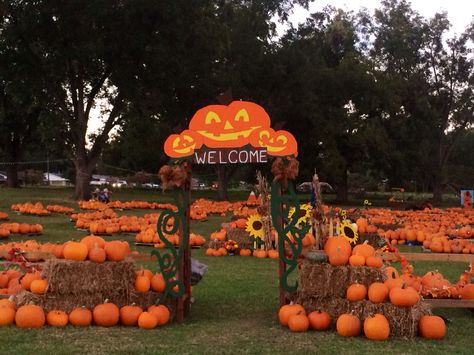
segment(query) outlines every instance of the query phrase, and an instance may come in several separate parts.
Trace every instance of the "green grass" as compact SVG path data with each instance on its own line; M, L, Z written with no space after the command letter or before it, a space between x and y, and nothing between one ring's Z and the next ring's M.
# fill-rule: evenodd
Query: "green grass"
M295 334L279 326L276 317L278 306L278 296L277 261L233 256L217 258L204 256L204 250L193 250L193 256L209 266L209 270L203 279L194 289L195 302L192 306L191 315L181 324L173 323L161 328L145 331L135 328L115 327L108 329L94 327L79 329L69 326L64 329L55 329L48 327L38 330L21 330L14 327L0 327L0 354L150 354L169 353L186 354L285 353L364 354L377 351L386 354L472 354L472 329L474 322L473 314L469 311L441 309L436 311L450 320L446 339L438 341L391 339L385 342L371 342L362 337L347 339L340 337L334 332L309 332L302 334ZM9 213L12 220L44 224L44 235L36 238L41 241L62 241L81 237L87 233L76 231L67 216L34 217L17 215L8 209L12 203L40 200L44 203L59 203L77 207L69 198L73 191L66 189L29 189L11 190L3 188L0 192L0 210ZM420 274L437 268L453 282L459 275L467 266L462 263L434 263L418 262L414 269ZM159 192L120 190L115 193L114 198L123 200L138 199L153 201L170 201L170 195ZM192 231L208 236L212 230L216 230L226 218L212 217L206 222L194 222L191 227ZM143 214L151 211L126 211L127 214ZM132 242L133 236L119 236ZM146 247L140 247L140 252L150 252ZM147 267L156 268L154 263L145 263Z

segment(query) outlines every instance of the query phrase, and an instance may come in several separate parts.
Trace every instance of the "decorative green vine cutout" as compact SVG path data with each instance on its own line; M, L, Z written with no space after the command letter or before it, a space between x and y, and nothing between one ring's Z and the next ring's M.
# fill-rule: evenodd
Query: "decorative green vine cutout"
M294 285L290 285L288 279L290 275L298 266L298 260L302 252L302 241L305 235L309 230L310 226L306 224L297 225L298 218L287 219L290 208L294 206L295 210L294 215L299 217L300 211L300 203L294 188L293 181L289 181L287 189L284 193L280 183L277 181L273 181L271 189L271 210L273 226L278 234L278 244L279 258L287 267L285 271L281 276L280 284L282 288L289 292L295 292L297 289L297 281ZM288 257L285 252L285 243L290 249L291 253ZM283 226L279 225L278 220L283 221ZM293 238L293 242L288 235L288 233Z
M164 278L166 287L161 302L162 302L170 295L176 298L180 297L185 293L183 280L177 279L181 258L183 257L185 247L189 244L189 232L187 225L186 212L189 204L188 197L184 188L174 188L174 198L177 211L165 210L160 214L157 223L157 232L160 239L165 244L165 248L161 250L154 250L150 253L157 257L159 268ZM178 232L180 225L182 225L184 236L177 250L172 243L168 241L165 235L174 234ZM167 225L170 220L174 222L172 225ZM177 290L173 288L177 285Z

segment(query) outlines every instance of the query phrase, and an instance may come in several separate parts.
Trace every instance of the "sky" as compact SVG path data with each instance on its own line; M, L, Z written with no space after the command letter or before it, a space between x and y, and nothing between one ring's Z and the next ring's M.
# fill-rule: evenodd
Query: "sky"
M473 19L474 11L474 1L470 0L412 0L411 3L413 9L420 13L423 17L430 18L436 13L446 11L451 24L451 34L460 34ZM295 27L300 23L303 23L309 14L319 10L330 4L337 8L341 8L345 10L352 10L356 11L363 7L367 8L372 14L374 9L380 7L380 0L315 0L310 6L309 11L299 6L294 9L293 13L289 18ZM95 132L102 126L97 110L91 113L91 120L89 123L88 133ZM285 27L278 23L277 28L279 35L283 33Z
M420 13L423 17L430 18L436 13L446 11L449 19L452 25L451 32L460 34L473 19L474 11L474 1L470 0L410 0L413 9ZM298 5L289 19L295 26L299 23L304 22L308 14L321 9L328 5L331 5L337 8L341 8L345 10L357 10L363 7L367 8L372 14L374 9L380 7L381 0L315 0L310 6L309 12Z

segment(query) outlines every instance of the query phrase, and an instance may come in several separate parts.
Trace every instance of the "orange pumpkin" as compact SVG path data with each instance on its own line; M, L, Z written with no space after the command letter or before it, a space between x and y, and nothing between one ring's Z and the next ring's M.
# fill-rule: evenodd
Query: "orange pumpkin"
M164 144L164 150L166 154L170 157L175 158L179 158L189 156L193 154L195 150L201 148L202 144L202 137L194 131L189 130L185 130L179 134L173 134L169 136L166 140Z
M157 325L160 326L167 324L170 318L170 312L168 308L166 306L162 305L153 305L149 307L148 307L147 311L154 315L157 319L158 322Z
M419 331L421 336L428 339L435 339L435 340L444 338L446 331L446 326L444 321L441 317L437 316L431 316L425 315L420 318L419 323Z
M360 301L366 298L367 293L367 289L365 285L356 283L349 286L346 292L346 298L350 301Z
M143 311L141 307L133 305L129 305L131 306L124 306L121 308L119 313L120 319L121 324L127 326L136 326L138 322L139 317Z
M152 314L148 312L143 312L139 315L138 320L138 324L139 328L146 329L151 329L155 328L158 324L158 321L156 317Z
M285 156L292 155L297 156L298 153L297 148L297 143L295 138L290 132L282 130L275 131L271 128L264 128L254 131L250 137L250 142L255 148L264 147L267 149L267 154L273 156Z
M82 261L87 259L88 254L88 249L86 245L82 243L78 242L74 242L72 241L66 243L63 250L64 258L68 260Z
M75 308L69 315L69 319L70 323L74 326L88 326L91 324L92 320L92 312L88 309L84 307L80 307L82 308Z
M16 312L14 308L3 305L1 306L0 307L0 326L4 326L13 324L15 317Z
M361 330L361 323L358 317L354 315L350 314L341 314L337 320L336 325L336 329L338 334L345 337L350 337L359 335Z
M390 327L389 323L387 319L384 315L380 314L375 314L374 316L370 315L365 319L364 324L364 332L367 338L374 340L384 340L388 339L390 332Z
M288 325L289 318L291 315L300 314L306 314L306 313L303 307L299 304L288 304L281 307L278 314L279 321L281 325L286 326Z
M308 321L309 319L311 329L318 330L325 330L329 328L331 323L331 319L330 315L326 312L318 311L312 311L308 316Z
M114 303L106 303L95 306L93 310L93 318L96 325L106 327L110 327L115 325L118 323L120 314L119 309Z
M53 310L49 312L48 313L46 319L48 325L53 326L62 327L67 325L69 321L69 317L68 316L64 311L58 310Z
M34 305L26 305L19 307L15 315L15 322L17 327L22 328L39 328L45 325L46 318L43 310L40 306Z

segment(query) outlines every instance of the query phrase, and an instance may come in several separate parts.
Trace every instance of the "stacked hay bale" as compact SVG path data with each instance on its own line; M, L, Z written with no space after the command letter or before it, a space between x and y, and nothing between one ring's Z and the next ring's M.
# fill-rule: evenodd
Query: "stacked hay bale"
M351 312L363 321L368 315L378 313L384 314L390 323L391 335L410 338L417 336L418 322L422 315L430 314L430 307L422 301L411 307L398 307L388 302L375 304L367 300L352 302L346 299L346 290L352 283L359 283L364 285L368 288L373 282L383 282L386 278L384 268L379 269L365 266L333 266L326 263L320 263L304 260L301 265L298 288L294 302L301 304L308 313L317 310L325 311L329 313L333 322L342 314Z
M48 291L42 295L34 294L25 290L18 294L17 299L18 306L31 303L42 306L45 311L60 309L69 313L75 308L84 306L91 309L96 305L102 303L107 299L119 307L134 303L145 308L155 303L161 295L155 292L137 293L134 286L135 278L135 263L131 258L119 262L107 261L103 263L97 263L89 261L75 261L52 258L45 263L42 273L42 278L48 280Z

